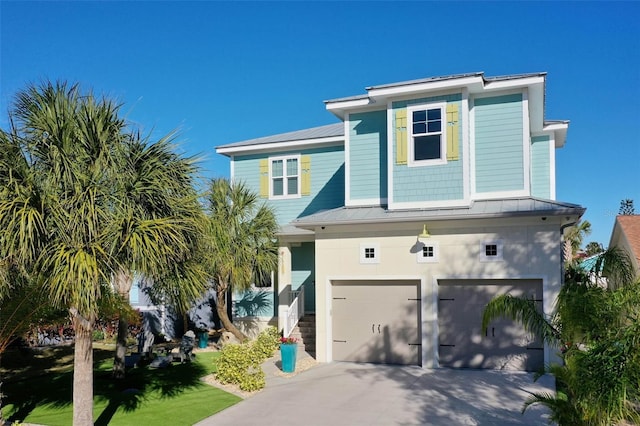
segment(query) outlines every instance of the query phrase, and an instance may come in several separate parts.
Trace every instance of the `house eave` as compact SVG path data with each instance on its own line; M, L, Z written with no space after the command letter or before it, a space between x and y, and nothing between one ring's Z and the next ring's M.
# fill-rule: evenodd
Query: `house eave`
M275 142L258 143L251 145L246 145L234 147L220 147L216 148L216 153L231 157L238 154L247 154L266 151L268 151L307 148L307 149L319 146L339 144L344 142L344 136L335 136L333 137L306 139L301 139L282 142Z

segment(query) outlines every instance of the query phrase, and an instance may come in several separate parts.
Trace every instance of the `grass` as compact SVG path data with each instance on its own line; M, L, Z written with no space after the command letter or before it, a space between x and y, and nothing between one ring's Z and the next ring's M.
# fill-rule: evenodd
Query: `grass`
M175 364L167 369L137 368L129 369L124 380L115 380L110 377L114 349L97 347L94 351L94 425L129 425L156 424L191 425L238 402L242 399L205 383L200 378L215 371L213 360L218 356L218 352L199 352L195 361L189 364ZM39 424L51 426L72 424L72 347L46 349L41 353L20 353L16 351L8 351L3 355L0 373L4 379L2 390L5 395L3 410L5 420Z

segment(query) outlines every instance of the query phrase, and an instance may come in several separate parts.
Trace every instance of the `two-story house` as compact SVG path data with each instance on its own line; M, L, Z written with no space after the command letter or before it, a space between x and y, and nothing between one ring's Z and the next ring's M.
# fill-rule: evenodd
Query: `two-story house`
M479 72L367 87L364 94L325 101L326 108L341 120L336 124L219 146L216 151L231 158L231 179L245 181L276 209L281 227L279 235L279 269L275 273L274 312L286 333L290 328L291 304L303 289L305 312L315 313L317 361L349 361L420 365L429 368L438 366L535 370L555 357L555 349L546 346L511 321L500 320L481 330L482 307L493 297L507 292L532 298L545 313L551 313L562 281L561 230L580 219L584 208L555 200L555 150L564 146L569 122L544 120L546 73L489 77Z

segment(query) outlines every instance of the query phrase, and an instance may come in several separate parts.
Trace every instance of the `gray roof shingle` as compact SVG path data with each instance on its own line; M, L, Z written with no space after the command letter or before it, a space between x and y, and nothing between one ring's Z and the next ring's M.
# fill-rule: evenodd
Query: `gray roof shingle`
M282 142L298 141L312 139L317 139L344 136L344 123L341 122L332 124L274 135L242 141L219 146L215 149L222 149L275 143Z

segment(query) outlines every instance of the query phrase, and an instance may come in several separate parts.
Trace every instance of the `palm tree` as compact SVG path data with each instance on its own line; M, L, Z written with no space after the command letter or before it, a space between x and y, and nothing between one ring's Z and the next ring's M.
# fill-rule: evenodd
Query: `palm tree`
M117 245L116 253L119 265L114 275L114 287L124 300L128 300L135 274L144 275L152 281L171 274L177 264L183 264L192 253L192 246L202 233L203 214L194 187L194 178L197 170L193 158L186 158L174 153L173 133L154 143L136 133L132 133L124 139L120 153L121 169L116 187L120 203L114 219L116 234L114 240ZM117 342L112 375L116 378L123 378L125 374L125 358L128 323L126 315L119 315ZM175 284L182 293L196 294L184 303L191 302L207 290L207 278L202 270L191 268L189 278ZM156 247L151 252L148 247Z
M94 97L92 93L82 93L77 85L44 83L19 92L9 116L10 130L0 132L1 155L0 174L0 257L23 269L40 285L53 306L64 308L70 313L75 331L73 396L73 425L91 425L93 401L93 365L92 330L101 307L118 299L112 285L113 277L123 270L161 270L166 262L182 257L187 245L183 241L186 227L178 215L170 217L144 217L139 220L124 220L132 217L137 202L122 196L123 174L129 171L124 160L130 151L131 134L125 121L118 117L119 106L108 99ZM155 188L149 188L148 199L162 198Z
M247 339L245 335L233 325L227 314L227 296L232 291L244 291L249 289L251 285L268 272L273 271L277 268L277 250L275 244L275 238L278 227L276 218L272 209L259 201L258 195L250 190L245 184L220 178L211 181L206 196L205 210L209 218L208 231L211 246L207 263L211 274L216 295L216 310L224 328L241 340Z
M591 234L591 226L590 222L585 220L586 221L581 221L576 225L569 228L564 235L564 249L565 261L568 263L572 263L576 254L582 246L585 237Z
M483 314L483 328L498 317L507 317L519 322L530 332L537 334L547 343L561 351L563 365L551 365L546 367L546 372L556 376L557 390L555 394L535 393L526 401L523 411L532 404L543 404L551 410L551 420L561 425L610 425L625 421L640 421L640 310L640 282L634 282L628 254L614 248L606 251L599 256L590 272L571 267L567 270L565 283L559 294L555 312L548 317L538 311L533 301L505 295L495 298L487 305ZM611 286L604 285L605 278Z

